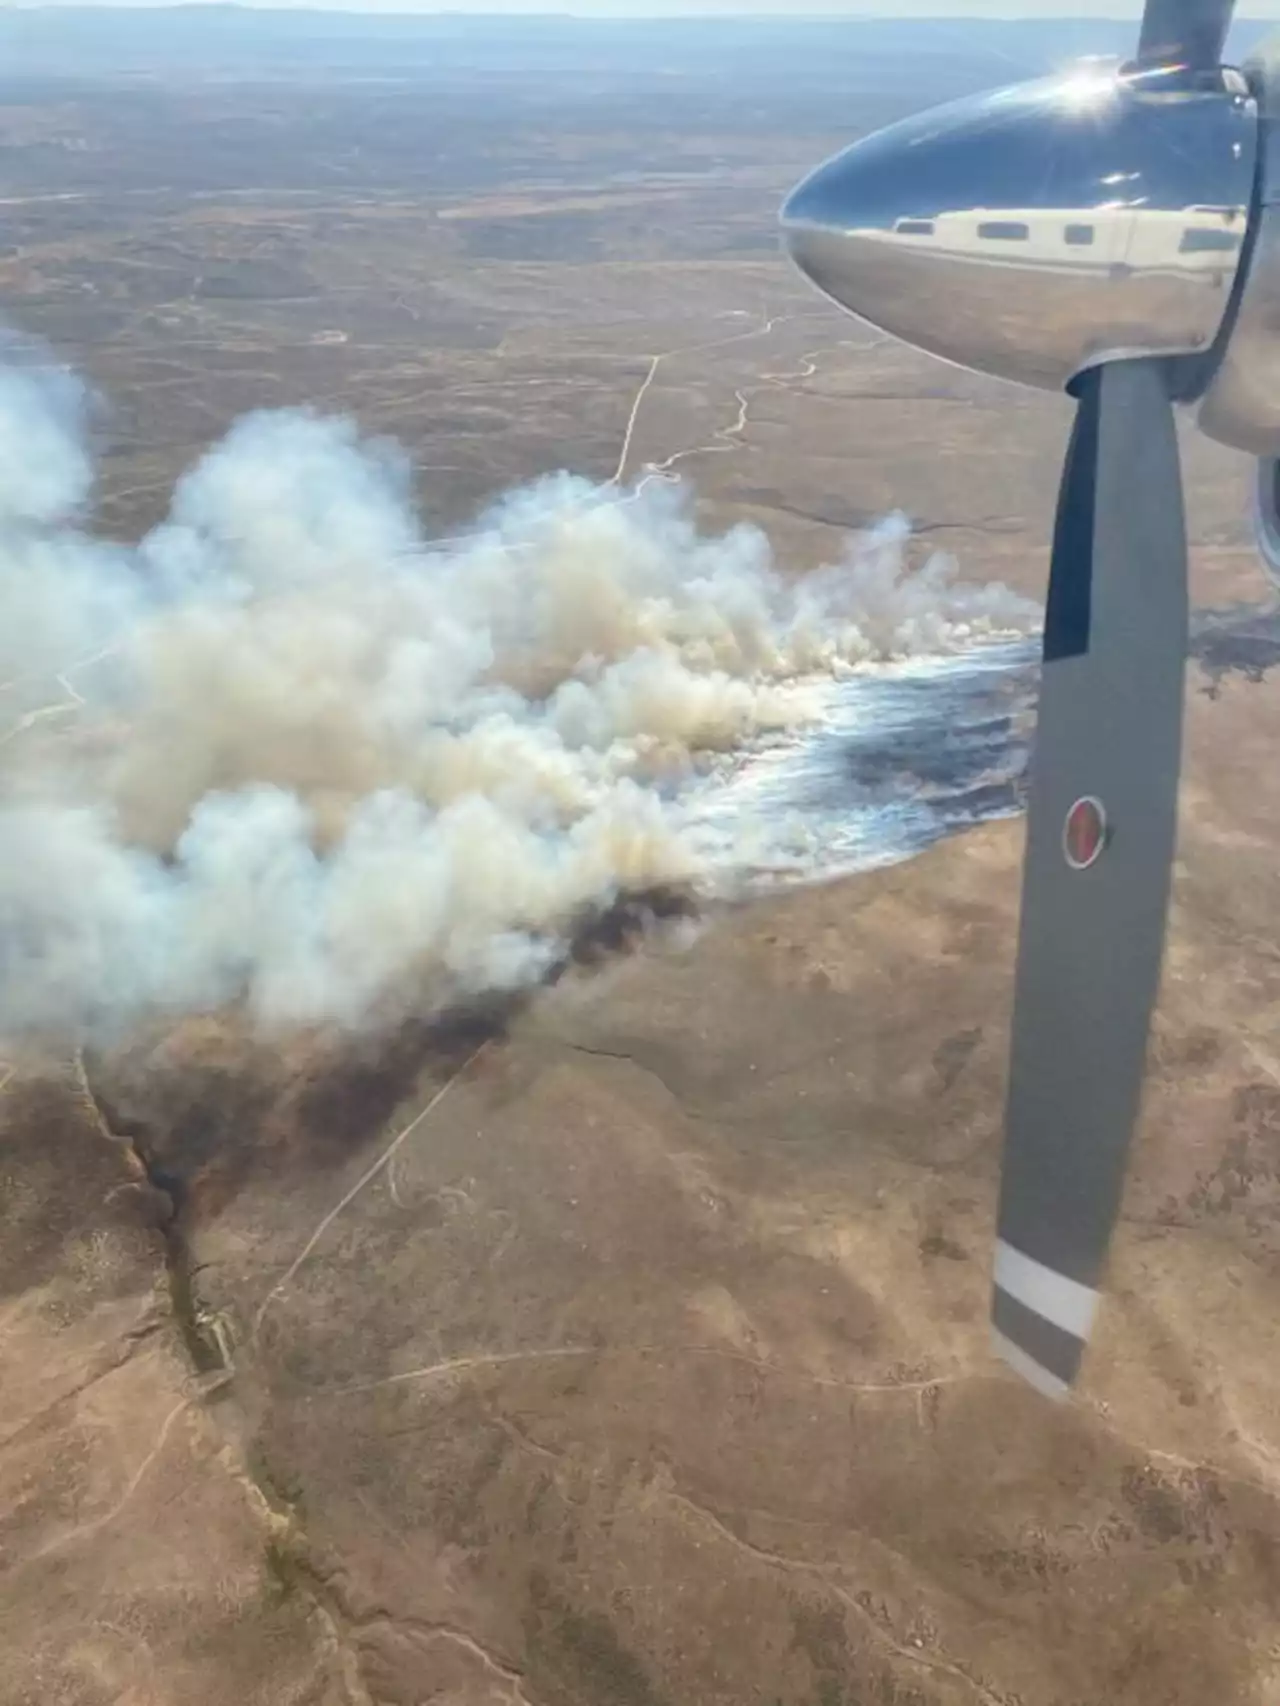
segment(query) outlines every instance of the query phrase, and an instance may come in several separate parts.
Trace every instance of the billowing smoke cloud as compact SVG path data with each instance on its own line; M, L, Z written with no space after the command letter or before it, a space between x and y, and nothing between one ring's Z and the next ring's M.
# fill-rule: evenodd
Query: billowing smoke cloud
M691 783L812 713L812 682L883 659L951 650L1035 623L1037 611L1001 587L963 587L943 559L908 573L904 525L891 520L822 571L789 582L754 527L703 537L682 495L662 486L626 495L560 475L504 498L463 542L428 544L412 508L410 465L392 443L361 441L350 422L296 410L247 417L177 485L168 519L132 550L103 543L83 529L91 482L82 390L67 375L26 365L0 370L0 1029L122 1027L147 1016L244 1003L260 1025L369 1024L543 976L581 921L626 892L709 881L706 820L687 811ZM770 826L741 824L756 857Z

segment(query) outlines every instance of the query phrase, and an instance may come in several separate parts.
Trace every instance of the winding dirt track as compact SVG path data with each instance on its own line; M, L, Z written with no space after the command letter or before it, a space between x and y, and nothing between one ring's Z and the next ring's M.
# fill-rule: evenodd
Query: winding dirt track
M700 456L731 453L741 447L748 427L751 403L761 392L786 390L790 385L812 378L817 372L817 358L824 353L839 350L869 350L887 342L887 335L879 334L864 340L828 341L799 357L800 365L794 369L761 373L754 384L734 389L737 415L729 425L715 429L709 442L674 451L662 460L646 462L643 473L623 502L635 502L653 482L679 483L680 476L672 472L680 463ZM653 357L651 367L634 400L618 467L611 484L620 484L624 474L641 406L663 362L676 355L694 353L721 345L710 343ZM762 328L720 342L731 343L769 334L778 325L797 316L783 315L768 319Z

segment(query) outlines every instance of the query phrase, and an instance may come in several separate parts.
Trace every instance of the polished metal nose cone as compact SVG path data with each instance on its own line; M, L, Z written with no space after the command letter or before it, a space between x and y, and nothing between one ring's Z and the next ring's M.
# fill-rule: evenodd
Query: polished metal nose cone
M1155 81L1097 68L954 103L861 140L817 169L794 190L782 209L783 242L797 265L819 289L848 310L913 345L966 366L1031 384L1059 388L1087 365L1117 355L1193 353L1210 345L1228 305L1246 223L1256 148L1257 119L1250 97L1224 89L1172 96Z

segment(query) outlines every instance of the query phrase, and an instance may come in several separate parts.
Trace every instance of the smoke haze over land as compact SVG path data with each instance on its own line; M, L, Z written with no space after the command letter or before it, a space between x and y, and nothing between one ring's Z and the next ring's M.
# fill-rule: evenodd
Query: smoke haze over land
M504 497L464 540L428 543L412 505L410 464L392 442L362 440L350 421L296 410L245 417L176 486L167 520L133 548L97 540L86 526L92 483L85 391L72 376L11 347L0 385L0 1028L120 1028L148 1015L196 1011L242 1000L262 1026L328 1023L357 1027L538 979L562 955L572 931L624 893L721 881L738 837L757 856L775 826L690 813L691 785L815 715L814 684L882 660L954 652L981 638L1027 629L1039 612L1003 588L962 586L943 558L908 572L906 524L892 518L829 567L789 583L755 527L703 536L681 491L659 485L628 494L560 474Z

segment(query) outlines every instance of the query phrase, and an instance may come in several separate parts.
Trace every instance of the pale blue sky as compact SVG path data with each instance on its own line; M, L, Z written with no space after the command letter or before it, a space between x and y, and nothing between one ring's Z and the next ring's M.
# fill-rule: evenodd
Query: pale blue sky
M1141 12L1140 0L976 0L799 0L693 0L557 0L246 0L280 9L325 9L349 12L468 12L478 14L543 14L561 12L587 17L780 15L785 16L866 16L897 17L908 15L947 17L978 16L1017 18L1086 16L1135 19ZM1280 22L1280 0L1245 0L1237 7L1236 17ZM45 5L119 5L123 0L39 0ZM173 0L124 0L128 5L170 5ZM25 9L13 0L0 0L0 11ZM186 0L186 4L216 3L212 0Z

